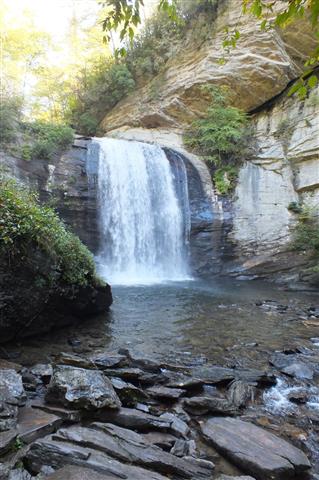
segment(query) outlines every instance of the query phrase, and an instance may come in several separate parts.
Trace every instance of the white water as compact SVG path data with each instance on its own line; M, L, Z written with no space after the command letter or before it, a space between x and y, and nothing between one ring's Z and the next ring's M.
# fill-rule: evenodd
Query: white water
M101 246L97 261L100 275L113 284L145 284L184 280L188 278L187 255L187 229L190 222L185 216L182 206L188 201L187 190L184 189L186 198L178 200L171 166L163 150L158 146L135 142L105 138L93 140L93 147L99 144L98 173L98 187L100 218Z

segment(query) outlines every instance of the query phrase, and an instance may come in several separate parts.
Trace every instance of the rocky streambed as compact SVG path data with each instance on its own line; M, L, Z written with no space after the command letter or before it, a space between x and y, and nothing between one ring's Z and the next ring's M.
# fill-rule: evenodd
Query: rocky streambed
M273 353L268 360L268 367L264 369L238 367L232 368L212 364L203 357L197 357L181 364L171 364L123 349L113 352L103 350L89 354L59 353L50 362L25 367L7 360L0 361L0 391L1 395L0 418L0 478L4 480L20 480L43 479L58 480L113 479L144 480L187 479L250 480L319 479L314 446L319 435L319 410L312 407L316 397L316 381L319 374L318 357L314 340L314 349L294 349ZM294 408L281 414L280 409L284 401Z

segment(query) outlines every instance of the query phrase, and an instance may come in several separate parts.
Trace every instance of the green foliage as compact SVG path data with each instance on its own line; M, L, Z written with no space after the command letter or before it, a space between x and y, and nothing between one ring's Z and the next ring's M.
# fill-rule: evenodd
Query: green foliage
M48 123L47 122L35 121L37 122L23 123L22 126L25 134L32 139L32 143L30 153L31 158L51 159L54 154L60 150L65 149L72 144L74 132L71 128L65 125Z
M0 105L0 135L1 145L11 142L15 141L18 134L20 117L21 117L22 101L20 97L14 96L7 96L2 95Z
M213 182L218 194L222 195L226 195L232 192L235 187L238 174L238 168L235 166L231 166L227 165L227 166L222 167L215 170L213 176Z
M298 214L302 213L303 209L301 204L297 202L292 202L287 206L288 210L294 213Z
M312 252L315 257L319 259L319 220L318 215L313 210L303 207L301 211L298 216L298 223L296 228L294 232L294 236L293 245L296 250L300 250L310 252Z
M247 129L247 118L245 113L237 108L229 106L227 90L213 86L206 86L205 89L210 99L210 104L203 118L195 121L185 135L184 140L186 145L191 148L208 162L213 164L216 168L226 165L234 165L240 163L247 153L247 141L246 137Z
M62 279L67 285L78 285L85 286L95 279L95 266L93 256L75 235L70 232L52 209L47 206L40 206L36 194L19 185L15 181L6 179L2 176L0 180L0 252L5 253L11 257L24 258L28 253L28 248L35 246L47 254L52 260L52 264L56 265Z
M107 62L103 59L99 59L88 71L86 69L81 72L79 79L79 90L70 99L69 111L67 115L72 125L83 134L92 135L96 133L99 124L106 112L110 110L135 87L135 82L131 73L126 65L119 63Z

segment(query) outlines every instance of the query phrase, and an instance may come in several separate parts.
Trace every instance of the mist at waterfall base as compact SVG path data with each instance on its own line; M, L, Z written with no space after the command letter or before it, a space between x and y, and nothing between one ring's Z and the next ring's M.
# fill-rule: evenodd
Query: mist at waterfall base
M99 275L113 285L142 285L189 280L190 276L188 266L188 246L190 222L186 169L182 161L174 169L162 149L157 145L146 144L141 142L120 140L108 138L95 139L88 155L98 155L97 181L99 210L100 246L96 260Z

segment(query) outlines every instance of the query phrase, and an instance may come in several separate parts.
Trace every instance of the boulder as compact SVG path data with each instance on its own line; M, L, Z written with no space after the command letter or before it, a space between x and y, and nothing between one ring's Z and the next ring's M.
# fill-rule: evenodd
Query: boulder
M48 389L46 396L46 401L53 403L61 404L65 406L71 406L79 409L90 410L106 408L113 409L118 409L121 404L119 399L109 379L107 378L99 371L60 365L55 368Z
M22 378L15 370L11 369L7 369L3 370L0 370L0 401L5 402L10 404L23 405L26 400L26 395L23 387Z
M253 475L259 480L282 480L295 476L304 472L310 468L309 461L304 453L284 440L278 437L264 429L238 419L230 418L212 418L201 424L201 429L203 434L207 441L215 447L219 452L227 457L245 473Z
M213 469L213 464L209 466L208 462L202 464L199 462L195 464L184 459L179 459L155 446L151 445L145 441L144 437L135 432L111 424L95 423L87 427L79 427L75 426L59 430L53 437L54 440L67 442L85 447L102 452L120 461L144 467L166 474L177 475L183 478L192 478L196 479L205 478L209 478L210 474Z

